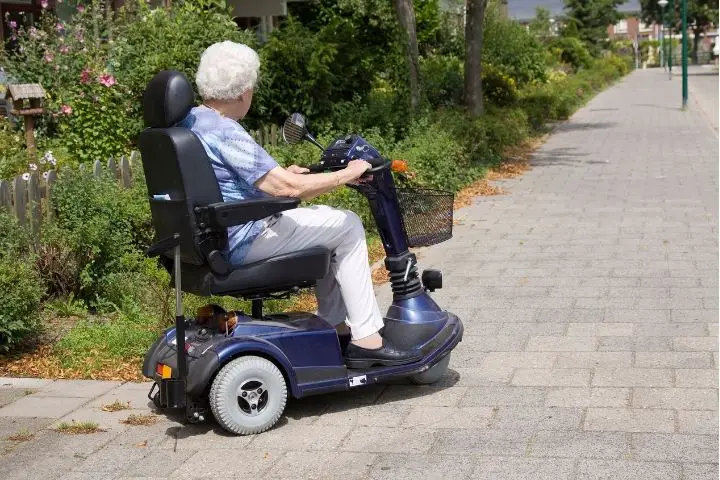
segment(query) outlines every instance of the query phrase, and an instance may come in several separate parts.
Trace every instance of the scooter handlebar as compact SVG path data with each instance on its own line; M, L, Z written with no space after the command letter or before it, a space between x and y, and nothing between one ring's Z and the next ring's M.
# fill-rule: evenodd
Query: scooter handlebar
M328 171L336 171L344 169L346 167L347 163L340 166L333 166L325 165L319 163L313 164L306 167L309 171L308 174L322 173ZM369 161L373 166L373 163L379 163L366 171L363 176L377 172L386 168L390 168L391 162L385 159L380 159L373 161Z

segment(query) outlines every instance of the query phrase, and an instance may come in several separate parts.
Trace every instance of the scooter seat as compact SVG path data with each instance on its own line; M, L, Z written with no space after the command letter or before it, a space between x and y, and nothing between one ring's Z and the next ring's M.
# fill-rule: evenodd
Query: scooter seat
M315 247L285 254L233 268L227 276L216 276L207 266L198 266L187 264L182 264L182 290L202 296L219 295L226 295L238 297L260 295L291 290L296 287L301 288L314 286L317 280L322 278L328 273L331 255L331 251L324 247Z

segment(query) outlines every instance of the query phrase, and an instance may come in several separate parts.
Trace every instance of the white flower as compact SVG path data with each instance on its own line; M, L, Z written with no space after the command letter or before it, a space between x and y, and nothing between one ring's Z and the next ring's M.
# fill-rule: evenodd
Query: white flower
M22 176L23 180L28 181L30 178L30 174L26 172Z
M49 172L45 171L47 172L43 172L42 177L43 175L43 178L47 180L49 176Z
M35 171L36 171L38 167L37 166L35 163L30 163L29 166L30 170Z

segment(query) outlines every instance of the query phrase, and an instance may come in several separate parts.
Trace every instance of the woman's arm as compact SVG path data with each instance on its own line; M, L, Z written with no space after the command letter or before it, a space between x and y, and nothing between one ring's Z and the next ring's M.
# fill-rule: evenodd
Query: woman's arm
M305 200L309 200L355 180L362 176L371 166L368 162L361 160L354 160L349 162L346 168L337 172L314 174L309 175L294 173L280 167L273 168L263 176L255 183L256 187L264 192L274 196L282 196L298 198Z

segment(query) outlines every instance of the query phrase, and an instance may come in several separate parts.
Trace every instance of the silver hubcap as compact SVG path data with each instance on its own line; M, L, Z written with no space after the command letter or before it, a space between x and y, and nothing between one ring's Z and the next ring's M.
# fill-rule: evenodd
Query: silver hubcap
M242 383L238 389L237 394L237 400L240 410L245 414L249 416L254 416L258 415L264 410L268 403L269 396L264 384L260 379L250 379Z

